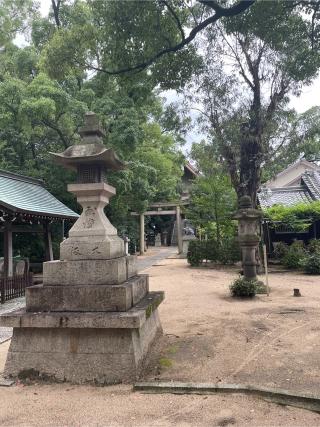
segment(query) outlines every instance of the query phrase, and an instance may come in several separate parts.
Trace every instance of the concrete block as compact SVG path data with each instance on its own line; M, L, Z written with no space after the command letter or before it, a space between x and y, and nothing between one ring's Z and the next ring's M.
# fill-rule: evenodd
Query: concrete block
M67 261L51 261L43 263L43 285L62 286L87 285L107 285L120 284L126 281L127 275L126 256L109 260L89 260Z

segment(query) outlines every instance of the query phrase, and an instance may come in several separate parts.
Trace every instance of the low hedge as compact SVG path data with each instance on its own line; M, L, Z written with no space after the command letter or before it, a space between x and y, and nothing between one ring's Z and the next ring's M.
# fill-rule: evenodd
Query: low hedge
M187 256L188 263L192 266L200 266L204 260L226 264L233 264L241 259L240 253L240 249L238 243L235 239L225 239L219 242L215 240L211 239L210 240L202 241L196 240L190 241Z
M291 269L303 269L305 273L310 274L320 274L320 240L312 239L308 245L304 245L304 243L300 241L293 242L290 246L284 243L278 244L273 254L280 260L282 264Z

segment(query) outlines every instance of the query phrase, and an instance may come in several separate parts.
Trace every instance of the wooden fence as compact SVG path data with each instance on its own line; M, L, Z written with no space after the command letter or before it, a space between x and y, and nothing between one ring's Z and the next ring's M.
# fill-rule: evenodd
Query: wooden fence
M11 277L0 277L0 295L1 293L0 301L2 305L7 301L25 295L25 288L31 286L32 286L32 273L27 272L23 275L15 275Z

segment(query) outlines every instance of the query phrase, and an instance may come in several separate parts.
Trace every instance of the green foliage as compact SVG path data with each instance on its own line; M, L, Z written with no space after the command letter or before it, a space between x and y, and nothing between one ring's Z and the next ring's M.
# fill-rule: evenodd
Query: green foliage
M12 28L6 37L5 48L0 50L0 168L43 179L48 189L59 199L75 210L79 209L73 196L67 192L67 183L74 181L74 174L63 169L52 162L49 152L60 152L72 144L79 143L78 129L82 124L85 111L91 110L97 113L106 132L104 144L115 149L120 158L127 162L129 168L118 173L109 174L108 181L117 188L117 196L112 198L106 212L121 235L129 235L132 246L138 241L138 221L130 215L130 210L141 212L154 200L172 200L177 198L177 186L182 173L183 156L179 149L183 142L184 122L178 120L173 107L168 110L154 90L155 83L151 76L144 73L128 78L117 78L98 73L88 74L85 62L100 58L111 66L118 66L119 60L110 56L109 29L101 24L110 11L104 9L104 2L61 2L59 12L60 24L59 29L51 10L48 17L43 18L31 13L35 9L31 0L15 1L20 10L11 2L5 0L0 6L0 20L19 18L19 22L11 22ZM24 34L32 30L30 45L20 48L12 44L14 34L25 25L29 25ZM25 241L25 250L42 257L42 246ZM59 242L60 234L54 244ZM2 41L0 29L0 46Z
M18 32L24 29L28 26L29 21L35 13L37 4L31 0L1 0L0 7L0 48L9 44Z
M274 249L273 254L273 255L276 259L281 260L287 253L289 249L289 247L286 243L282 242L277 242Z
M310 274L319 275L320 273L320 252L319 250L316 252L311 253L302 261L302 265L305 273Z
M237 279L230 285L230 290L232 297L249 298L253 298L256 294L256 290L257 282L254 280L247 280L241 277Z
M192 266L200 266L204 260L226 264L232 264L240 260L240 251L239 246L236 240L231 238L227 238L218 242L215 240L196 240L190 241L188 249L187 257L188 263Z
M266 209L264 212L265 217L272 221L274 223L283 223L290 227L294 231L304 231L308 229L312 223L320 219L320 201L316 201L306 204L297 204L292 206L276 205Z
M188 250L187 255L187 260L189 264L193 267L195 267L200 266L204 258L204 249L203 251L204 246L201 241L197 240L195 240L189 242Z
M191 154L193 159L196 163L197 169L203 173L192 184L191 189L190 204L187 211L187 216L197 228L202 230L209 237L219 241L224 238L234 236L236 224L232 219L232 214L236 209L236 194L231 185L230 179L220 165L216 161L215 153L211 145L201 143L199 144L193 144Z
M311 239L307 247L308 252L312 254L315 253L320 253L320 239Z
M283 264L288 268L291 269L297 269L301 267L303 259L305 258L306 254L306 250L305 250L303 242L297 241L295 241L290 245L288 250L285 254L282 259Z
M282 262L287 268L294 269L298 269L303 268L304 272L308 274L320 274L320 240L314 239L309 242L308 246L304 246L303 242L297 241L292 243L290 246L282 242L277 243L274 253L274 256Z

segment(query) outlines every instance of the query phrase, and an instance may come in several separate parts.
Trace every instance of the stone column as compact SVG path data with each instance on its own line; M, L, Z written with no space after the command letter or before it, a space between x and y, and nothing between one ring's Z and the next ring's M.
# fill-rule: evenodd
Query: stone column
M140 255L144 255L145 250L144 246L145 230L144 217L144 213L140 214Z
M178 253L181 254L183 250L182 234L181 223L181 210L180 206L176 206L176 217L177 235L178 249Z
M6 277L11 277L13 274L13 251L12 236L11 223L5 223L4 240L4 272Z
M252 208L251 198L248 196L242 196L239 201L239 211L234 215L234 219L238 219L238 239L241 250L242 256L243 275L246 280L257 280L257 270L256 253L260 239L258 231L258 222L262 215L261 211Z

